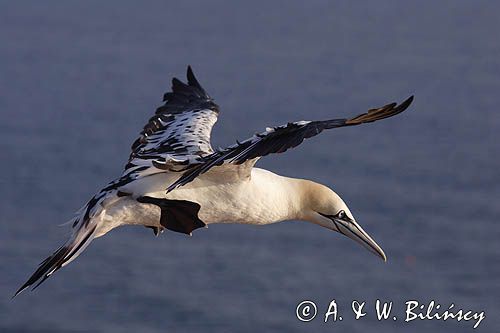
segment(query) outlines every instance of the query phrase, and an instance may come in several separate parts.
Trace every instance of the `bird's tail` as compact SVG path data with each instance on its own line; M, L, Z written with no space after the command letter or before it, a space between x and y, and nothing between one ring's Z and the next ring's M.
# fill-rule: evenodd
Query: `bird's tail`
M20 293L34 284L33 290L46 280L51 275L62 267L68 264L73 260L88 246L95 236L96 226L92 226L81 223L74 230L72 237L64 244L60 247L51 255L42 262L40 264L38 268L31 276L16 292L13 297L17 296Z

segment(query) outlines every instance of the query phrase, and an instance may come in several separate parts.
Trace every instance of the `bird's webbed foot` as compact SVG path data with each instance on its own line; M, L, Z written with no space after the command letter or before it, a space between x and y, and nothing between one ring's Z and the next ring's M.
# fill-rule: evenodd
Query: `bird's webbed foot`
M164 229L165 229L164 227L150 226L146 226L144 227L152 229L155 236L157 236L162 233L163 233Z

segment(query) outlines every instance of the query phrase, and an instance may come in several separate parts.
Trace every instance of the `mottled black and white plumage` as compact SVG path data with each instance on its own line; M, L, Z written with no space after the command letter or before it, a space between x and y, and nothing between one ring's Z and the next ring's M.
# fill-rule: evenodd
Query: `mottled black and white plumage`
M164 170L176 165L180 166L185 165L196 164L200 158L213 152L210 141L211 130L217 119L219 108L201 86L196 79L190 67L188 67L187 75L188 83L186 84L175 78L172 81L172 92L167 92L164 96L165 104L159 107L144 128L140 136L133 144L126 170L133 169L139 166L155 167Z
M289 124L267 129L265 132L255 135L250 138L204 157L201 163L192 167L187 171L174 183L167 188L167 191L171 191L180 186L186 185L200 175L206 172L215 166L220 166L226 163L239 165L252 160L254 165L258 158L265 156L272 153L281 153L302 143L303 140L319 134L324 130L346 126L352 126L370 122L393 116L404 111L412 103L413 97L410 97L401 104L392 103L377 109L372 109L367 113L351 119L335 119L323 121L302 121L287 123Z
M217 120L219 108L198 82L189 66L186 84L174 78L172 82L172 90L164 95L164 103L149 120L132 146L132 151L122 175L105 186L84 205L69 222L74 230L70 239L40 264L38 268L16 294L31 286L35 288L56 271L76 258L94 238L100 237L116 227L124 225L140 225L152 228L156 236L165 229L188 234L197 229L213 223L230 223L267 224L291 219L308 221L341 233L355 240L385 260L385 254L375 242L355 221L348 207L338 195L323 185L304 180L283 177L253 166L259 158L274 153L281 153L328 129L363 124L394 116L406 110L412 101L412 96L399 105L393 103L371 110L356 117L317 121L299 121L271 128L227 148L214 151L210 143L211 130Z

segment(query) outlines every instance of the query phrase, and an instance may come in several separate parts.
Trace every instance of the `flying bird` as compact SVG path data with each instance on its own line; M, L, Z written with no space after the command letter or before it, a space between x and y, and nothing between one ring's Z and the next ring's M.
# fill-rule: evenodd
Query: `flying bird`
M219 107L201 86L188 65L187 74L187 85L174 77L171 90L164 95L164 104L159 107L144 127L138 139L132 144L131 153L121 176L107 184L80 209L69 222L73 229L69 239L51 255L43 261L27 281L16 291L15 296L32 285L34 290L52 274L72 261L95 239L120 226L127 225L138 225L151 228L156 236L165 229L190 235L195 230L213 223L237 223L263 225L289 220L307 221L340 233L356 241L385 261L386 256L381 248L356 221L346 204L334 191L323 185L307 180L284 177L254 166L259 158L275 153L282 153L327 129L355 126L391 117L405 111L413 100L413 95L400 104L391 103L351 118L319 121L298 121L267 129L263 132L223 149L213 149L210 142L211 131L219 114Z

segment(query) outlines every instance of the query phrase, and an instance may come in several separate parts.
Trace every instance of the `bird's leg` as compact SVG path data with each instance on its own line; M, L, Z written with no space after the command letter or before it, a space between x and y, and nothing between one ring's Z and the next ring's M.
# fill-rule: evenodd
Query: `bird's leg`
M144 227L149 228L153 230L155 236L157 236L164 231L164 227L150 226L146 226Z

